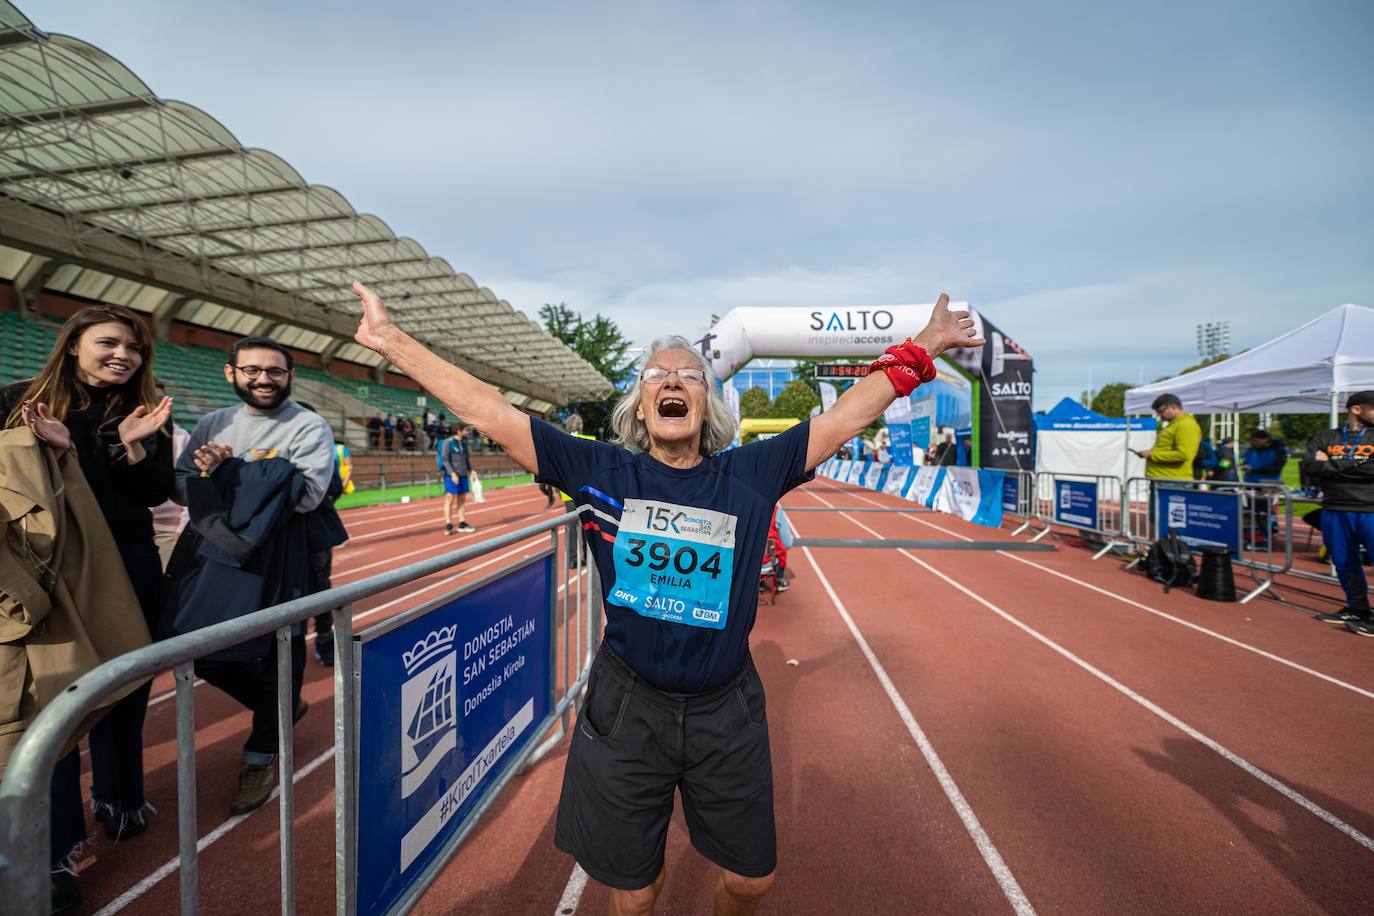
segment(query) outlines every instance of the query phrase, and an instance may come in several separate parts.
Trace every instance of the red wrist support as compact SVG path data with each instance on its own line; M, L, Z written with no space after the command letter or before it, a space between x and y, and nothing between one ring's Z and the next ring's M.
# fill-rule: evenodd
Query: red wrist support
M909 396L919 385L934 380L937 374L932 360L927 351L909 338L902 343L889 347L882 356L871 365L870 372L883 370L900 396Z

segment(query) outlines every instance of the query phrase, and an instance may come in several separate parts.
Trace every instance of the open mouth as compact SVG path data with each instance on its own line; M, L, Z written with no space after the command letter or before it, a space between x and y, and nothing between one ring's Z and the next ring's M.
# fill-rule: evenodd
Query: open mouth
M117 373L125 373L131 371L132 368L129 364L117 362L108 362L103 365L108 370Z
M685 418L688 413L688 405L684 400L674 397L667 397L658 402L658 412L660 417L670 419Z

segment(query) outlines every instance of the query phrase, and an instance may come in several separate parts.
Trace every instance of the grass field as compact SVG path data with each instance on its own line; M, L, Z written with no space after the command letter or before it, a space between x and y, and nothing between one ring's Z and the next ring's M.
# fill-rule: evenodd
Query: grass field
M390 503L400 502L403 496L412 500L428 498L443 494L442 485L436 481L428 484L418 484L389 487L385 489L385 502ZM335 504L337 509L343 509L382 504L383 491L379 488L357 490L353 493L342 496ZM483 478L482 483L485 492L509 486L533 482L530 474L522 474L514 477L508 476L489 478Z

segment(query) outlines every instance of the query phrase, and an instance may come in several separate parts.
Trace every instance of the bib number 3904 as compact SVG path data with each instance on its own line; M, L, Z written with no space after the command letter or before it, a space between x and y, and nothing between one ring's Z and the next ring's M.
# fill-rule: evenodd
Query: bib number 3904
M736 516L654 500L626 499L614 548L616 580L609 600L644 616L692 626L720 629L726 627L732 574Z

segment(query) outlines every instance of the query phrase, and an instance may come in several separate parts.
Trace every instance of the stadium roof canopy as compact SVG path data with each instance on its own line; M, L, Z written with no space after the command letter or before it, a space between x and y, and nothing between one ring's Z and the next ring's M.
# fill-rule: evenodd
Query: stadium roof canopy
M240 333L260 333L325 355L377 366L383 359L351 342L359 311L349 285L359 278L383 295L399 324L450 360L503 389L513 401L534 407L603 394L612 387L591 365L512 306L409 238L399 237L377 216L358 213L337 190L309 183L288 163L266 150L245 148L224 126L195 106L159 97L122 63L82 40L40 31L7 0L0 0L0 244L11 248L0 252L0 273L21 284L41 275L42 286L76 293L89 286L118 287L124 298L164 322L176 318Z

